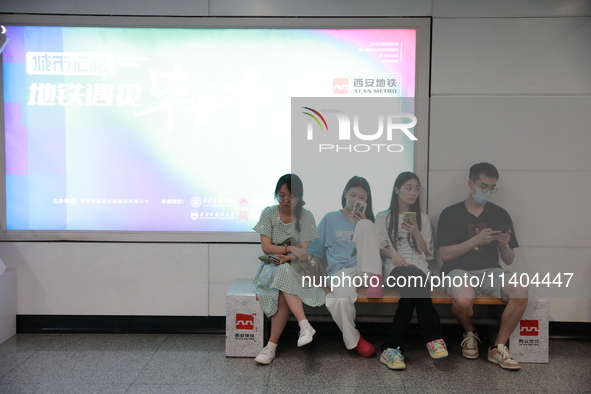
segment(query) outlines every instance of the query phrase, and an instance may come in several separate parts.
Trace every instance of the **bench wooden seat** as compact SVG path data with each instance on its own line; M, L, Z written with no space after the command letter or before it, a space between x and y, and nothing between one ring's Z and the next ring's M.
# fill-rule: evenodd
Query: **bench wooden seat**
M385 288L384 295L383 297L379 299L367 298L367 288L358 288L358 297L357 302L364 303L398 303L400 299L400 294L399 292L389 288ZM431 293L431 296L433 304L452 304L452 299L449 295L439 288L435 288ZM497 298L490 296L485 295L474 299L474 304L479 305L506 305L507 303Z
M252 279L237 279L226 295L226 355L236 357L254 357L263 347L263 337L269 338L270 320L264 316L252 287ZM511 335L512 353L519 362L548 363L548 299L530 299L528 309L522 320ZM358 302L365 305L359 305L355 322L391 324L394 309L387 305L398 303L401 295L396 291L386 287L384 297L380 299L368 299L366 288L358 288ZM496 338L499 322L500 307L507 304L495 297L483 296L474 300L474 304L486 306L477 308L482 312L472 318L473 324L488 325L489 338ZM457 319L449 316L449 308L443 305L452 305L452 298L437 287L431 294L433 303L441 305L435 309L443 309L444 316L440 316L441 324L458 324ZM308 319L313 323L334 321L325 307L314 308L305 306ZM531 323L538 323L535 336L531 334L531 329L527 330L525 338L521 338L522 322L527 322L526 328L534 327ZM241 334L247 334L251 336L246 341ZM246 348L245 344L253 344L252 348ZM295 316L290 316L290 321L295 322ZM418 318L413 317L411 322L416 323ZM240 329L239 333L231 330ZM536 346L530 344L535 340ZM526 342L522 345L522 340Z

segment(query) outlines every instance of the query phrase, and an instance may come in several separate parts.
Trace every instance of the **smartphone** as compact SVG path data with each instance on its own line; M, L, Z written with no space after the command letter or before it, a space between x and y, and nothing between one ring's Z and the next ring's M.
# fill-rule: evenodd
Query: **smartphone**
M361 213L364 214L366 210L367 206L367 203L362 201L357 200L354 204L353 210L353 214L357 213ZM351 217L350 220L355 223L357 223L358 220L353 217Z
M280 259L273 255L267 255L267 256L269 259L270 260L274 262L280 262Z
M405 212L403 218L404 221L408 223L411 223L413 219L416 220L416 212Z
M510 226L504 225L500 225L499 228L501 232L502 233L506 233L511 229Z

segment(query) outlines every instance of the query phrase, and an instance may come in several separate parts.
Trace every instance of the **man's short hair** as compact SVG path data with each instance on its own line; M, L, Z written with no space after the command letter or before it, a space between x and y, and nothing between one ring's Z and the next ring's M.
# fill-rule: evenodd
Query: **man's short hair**
M469 171L469 178L474 181L479 180L481 175L491 178L499 179L499 175L498 171L494 165L485 162L481 162L473 165Z

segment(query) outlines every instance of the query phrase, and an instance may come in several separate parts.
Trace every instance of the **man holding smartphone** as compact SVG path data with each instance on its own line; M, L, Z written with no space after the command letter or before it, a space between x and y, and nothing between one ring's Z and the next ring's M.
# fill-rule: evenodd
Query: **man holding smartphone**
M488 201L498 190L496 184L499 177L497 169L491 163L477 163L470 168L468 184L470 191L468 198L443 210L438 222L437 247L444 263L441 270L444 290L453 297L452 311L464 329L462 345L462 353L465 358L476 360L479 356L478 342L480 342L476 328L472 325L471 318L473 314L473 299L484 294L493 296L508 302L503 313L498 335L493 345L488 350L488 361L499 364L503 369L516 370L520 369L520 365L512 358L506 345L511 334L521 319L527 306L528 288L508 284L510 271L503 269L499 263L499 257L507 266L514 262L515 250L518 246L511 218L506 210ZM454 283L454 277L462 277L461 282L458 278ZM474 275L479 279L469 280ZM456 287L451 283L462 284Z

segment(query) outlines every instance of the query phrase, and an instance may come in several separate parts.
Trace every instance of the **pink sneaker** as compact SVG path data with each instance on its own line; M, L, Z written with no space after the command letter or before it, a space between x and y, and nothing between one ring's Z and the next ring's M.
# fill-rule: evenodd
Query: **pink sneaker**
M383 276L381 275L373 275L370 280L369 282L369 286L366 294L367 298L378 299L382 298L383 296L384 291L383 282ZM372 284L374 285L376 286L372 286Z
M432 358L437 359L444 358L448 356L448 352L446 346L446 345L443 339L439 339L430 342L426 344L427 347L430 355Z

